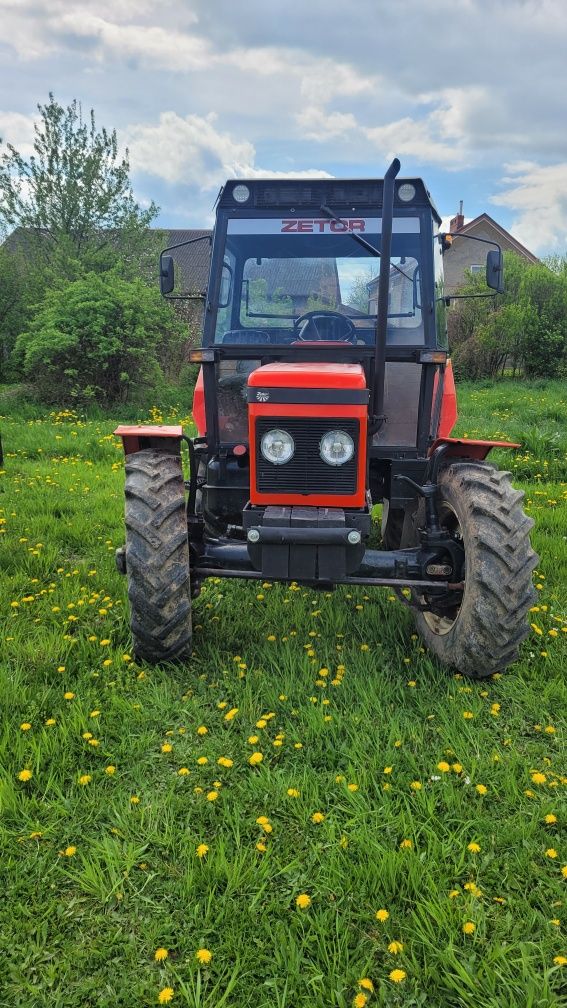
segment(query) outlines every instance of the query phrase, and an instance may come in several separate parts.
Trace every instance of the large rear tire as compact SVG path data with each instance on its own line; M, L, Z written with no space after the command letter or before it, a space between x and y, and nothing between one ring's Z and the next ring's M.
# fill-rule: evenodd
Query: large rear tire
M191 604L189 554L184 484L180 457L156 450L145 450L129 455L126 460L125 514L126 526L126 566L134 654L139 658L153 663L185 659L191 654Z
M529 534L534 522L522 510L523 493L512 487L509 473L500 471L485 462L464 461L454 463L441 471L439 478L438 510L441 525L462 542L465 555L464 589L461 600L441 610L433 598L422 596L418 600L423 606L433 602L435 610L416 612L416 626L427 646L442 661L470 678L481 679L505 670L517 658L519 646L529 631L527 614L535 598L531 574L539 559L531 548Z

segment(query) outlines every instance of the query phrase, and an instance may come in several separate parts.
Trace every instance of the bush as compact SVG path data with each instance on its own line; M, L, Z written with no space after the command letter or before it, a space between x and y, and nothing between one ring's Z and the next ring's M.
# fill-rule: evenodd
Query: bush
M47 291L31 323L17 338L15 353L24 374L35 386L42 398L54 402L71 397L77 402L96 401L103 405L130 400L138 390L155 388L163 377L157 355L164 356L169 346L171 354L178 354L183 341L182 328L169 305L162 301L158 292L147 287L142 280L124 281L114 270L103 274L89 273L72 283L59 285Z

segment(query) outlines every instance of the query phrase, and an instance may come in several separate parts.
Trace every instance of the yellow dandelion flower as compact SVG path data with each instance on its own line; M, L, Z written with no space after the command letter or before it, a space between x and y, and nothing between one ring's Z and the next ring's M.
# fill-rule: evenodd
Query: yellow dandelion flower
M411 849L413 846L413 841L410 839L403 839L399 845L401 849Z
M64 699L69 700L73 699L75 697L75 693L70 691L68 691L64 693Z
M546 815L545 815L544 819L545 823L549 824L553 824L557 822L557 818L554 814L550 813Z
M209 763L207 756L202 756L196 759L196 761L198 765L203 766Z
M565 866L562 866L561 871L562 877L567 879L567 865L563 865Z
M389 978L392 982L397 983L403 982L406 978L407 975L405 971L401 969L394 969L389 973Z
M84 786L91 782L92 778L93 777L89 774L84 774L79 777L79 784L83 786Z
M393 941L388 944L388 950L391 954L396 955L402 952L404 947L403 943L394 939Z
M321 812L314 812L311 817L311 821L315 824L319 824L323 822L325 818L325 814Z
M421 790L422 788L422 783L416 780L411 782L410 787L412 789L416 791Z
M451 767L450 766L446 761L440 761L437 765L437 769L443 773L447 773L450 772Z
M160 947L155 950L154 957L155 961L160 962L164 961L168 956L168 951L165 947Z
M368 1001L368 997L364 993L360 992L354 997L352 1002L353 1008L365 1008Z
M158 994L158 1003L163 1004L169 1003L173 999L174 995L174 989L170 987L164 987Z
M232 721L235 717L239 711L239 708L235 707L231 709L224 715L224 720L228 722Z
M374 986L372 981L368 977L364 977L358 980L358 985L364 989L372 993L374 990Z
M45 725L48 726L52 726L56 724L56 719L52 718L48 718L47 720L46 718Z
M546 775L538 771L534 771L531 775L531 779L533 783L538 784L543 784L547 781Z
M257 816L256 823L259 825L263 826L268 825L270 821L268 817L262 815L258 817Z
M295 901L296 905L299 909L308 909L311 905L312 901L310 895L303 893L297 896Z
M196 951L195 955L197 960L201 965L205 965L211 962L212 958L212 954L207 948L201 948Z
M116 766L114 765L108 765L105 769L105 773L110 776L114 775L116 771Z
M172 744L170 743L164 743L161 747L161 752L164 753L168 753L172 752L173 748Z
M25 722L21 724L20 725L20 729L23 731L29 731L32 727L31 723Z
M563 966L567 965L567 957L562 955L558 955L553 958L553 960L554 964L558 966Z
M61 852L62 856L68 857L72 857L76 854L77 848L73 845L68 846Z
M208 728L204 725L202 725L197 728L197 734L201 736L202 736L208 733Z
M467 719L473 719L474 717L474 713L468 710L464 710L466 711L463 711L463 718Z
M295 798L300 796L300 792L298 789L294 788L290 788L286 790L289 797L293 797Z
M32 772L28 769L24 769L19 772L17 776L20 781L25 782L29 781L33 776Z
M205 857L209 851L209 847L206 843L202 843L197 846L196 851L196 855L201 859Z
M481 784L476 784L475 789L479 795L483 796L487 794L488 790L488 789L485 785Z
M220 757L217 761L218 765L226 768L230 768L234 765L232 759L224 757Z
M134 805L140 803L140 798L136 795L132 795L130 798L130 803Z
M261 841L258 841L255 846L258 851L262 853L266 852L267 848L266 844Z
M380 909L375 912L375 917L379 922L383 923L388 920L390 915L388 910L384 909Z
M264 758L262 752L256 751L251 754L248 761L250 765L255 766L262 762L263 758Z
M481 849L480 845L476 842L472 841L474 842L470 842L467 846L467 850L472 853L479 853Z
M458 889L454 889L450 891L448 895L450 899L452 899L456 898L460 895L460 891Z
M462 930L465 935L472 935L476 929L476 925L470 921L468 921L463 924Z
M353 782L354 783L348 783L347 785L347 789L351 792L353 793L359 790L359 786L358 784Z
M260 738L256 735L250 735L247 740L249 744L254 745L258 743L259 739Z
M206 800L210 802L211 802L215 801L218 797L218 791L216 790L210 790L206 795Z
M555 859L558 855L556 850L553 848L548 848L545 852L545 856L551 859Z
M177 774L181 776L185 776L190 774L190 769L184 766L178 769Z

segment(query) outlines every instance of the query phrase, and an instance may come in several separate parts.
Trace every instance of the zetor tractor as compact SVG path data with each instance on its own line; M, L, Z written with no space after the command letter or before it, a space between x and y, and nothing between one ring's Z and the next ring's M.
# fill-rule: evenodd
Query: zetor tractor
M181 660L191 655L191 602L206 577L223 577L300 583L329 591L334 585L388 586L414 611L417 628L428 648L446 664L475 679L506 669L527 632L526 615L533 601L532 572L537 560L528 540L532 522L522 511L523 494L512 487L509 475L484 461L492 448L518 445L450 437L457 415L454 381L447 351L446 310L449 300L443 289L443 252L462 236L437 233L441 220L421 179L396 180L400 165L396 158L382 180L229 180L219 194L204 318L203 347L191 351L191 360L201 364L192 409L199 436L186 438L180 426L119 426L126 455L126 545L117 551L118 570L127 575L134 652L149 662ZM165 250L160 257L162 294L181 298L195 250L185 243ZM486 255L486 284L494 293L503 291L503 257L498 245ZM382 549L369 548L374 505L382 504ZM183 480L182 445L188 452L189 480Z

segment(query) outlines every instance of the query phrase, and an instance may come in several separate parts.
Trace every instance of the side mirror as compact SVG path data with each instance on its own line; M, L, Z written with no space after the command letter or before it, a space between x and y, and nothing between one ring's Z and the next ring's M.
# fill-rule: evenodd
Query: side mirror
M488 287L500 293L504 293L504 280L503 257L501 249L491 250L487 253L486 265L486 283Z
M173 291L175 282L174 277L174 261L172 256L168 255L160 255L160 291L163 296L169 294Z

